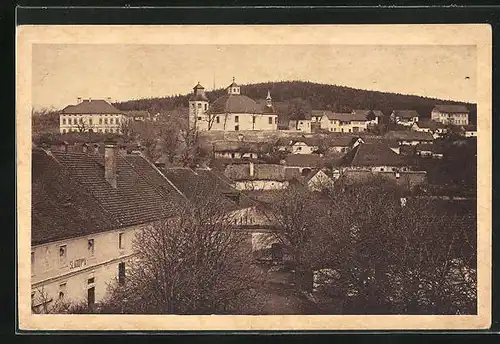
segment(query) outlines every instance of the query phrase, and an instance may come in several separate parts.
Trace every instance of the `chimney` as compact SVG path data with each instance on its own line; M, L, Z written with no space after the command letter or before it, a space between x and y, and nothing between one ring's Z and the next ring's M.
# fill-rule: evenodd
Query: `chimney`
M250 173L250 177L254 177L254 163L250 161L249 166Z
M83 103L82 102L82 97L78 97L77 100L77 104Z
M105 178L108 183L114 188L118 187L117 186L117 145L116 141L112 140L108 140L104 143L105 145L105 152L104 156L105 162L104 161L105 167Z

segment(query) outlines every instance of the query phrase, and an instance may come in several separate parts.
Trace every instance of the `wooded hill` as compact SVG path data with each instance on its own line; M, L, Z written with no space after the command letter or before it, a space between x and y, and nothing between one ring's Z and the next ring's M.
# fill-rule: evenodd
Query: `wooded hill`
M432 108L437 104L461 104L467 106L470 112L469 118L472 123L476 123L476 104L443 100L412 95L364 90L341 86L299 81L283 81L279 82L271 82L241 85L241 93L257 101L263 100L267 94L267 90L271 91L273 102L278 105L281 116L288 117L300 107L305 111L325 109L341 112L348 112L354 109L377 109L388 115L395 109L412 109L417 111L421 118L429 118ZM141 99L115 103L116 107L122 110L146 110L152 113L167 113L174 110L178 110L182 113L187 114L187 107L190 94L165 97ZM208 91L207 95L211 102L226 93L225 89L219 89L212 91Z

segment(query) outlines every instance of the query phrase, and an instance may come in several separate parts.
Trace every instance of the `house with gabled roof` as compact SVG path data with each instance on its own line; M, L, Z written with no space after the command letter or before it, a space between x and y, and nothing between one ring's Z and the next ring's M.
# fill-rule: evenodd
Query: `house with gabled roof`
M317 117L320 113L322 114L321 121L321 128L329 132L346 133L354 133L363 132L367 130L367 126L370 121L367 117L368 113L363 111L354 112L346 113L339 113L326 110L313 110L313 116L315 113Z
M352 113L361 116L365 116L365 117L370 120L366 123L369 125L377 125L383 122L384 114L383 112L379 110L365 109L356 109L352 111Z
M405 145L415 145L423 143L428 143L433 144L434 138L432 134L427 132L411 131L388 131L384 136L384 138L390 140L397 141L400 146Z
M469 109L464 105L437 104L431 112L431 119L438 122L442 123L446 125L469 125Z
M68 105L62 110L59 116L59 123L60 133L79 132L117 133L121 133L121 123L127 119L124 113L111 104L111 99L83 99L79 97L76 105Z
M392 122L405 126L411 126L415 123L419 121L419 115L417 111L413 110L393 110L390 116Z
M86 302L90 307L106 297L108 283L122 283L126 280L128 267L135 257L133 242L136 233L155 223L174 220L182 207L209 195L216 200L218 206L234 220L236 225L244 226L245 209L253 208L251 202L246 199L242 199L226 178L209 169L160 170L141 154L128 154L121 152L115 141L105 141L104 151L89 149L78 151L42 149L34 146L32 153L31 275L32 293L32 306L35 313L60 301Z
M430 133L432 134L434 138L438 138L447 133L447 127L443 123L432 120L426 119L428 120L420 120L416 122L411 126L411 130L421 132L425 132Z

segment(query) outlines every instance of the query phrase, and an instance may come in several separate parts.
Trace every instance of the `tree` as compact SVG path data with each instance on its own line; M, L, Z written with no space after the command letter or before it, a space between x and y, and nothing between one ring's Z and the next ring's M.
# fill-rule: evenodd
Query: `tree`
M137 253L136 260L131 266L123 285L111 286L109 298L104 302L103 312L112 313L121 312L139 314L242 314L253 300L255 290L262 282L256 269L251 263L251 245L247 234L234 230L231 225L234 221L234 214L223 207L217 198L207 196L201 189L192 191L196 197L180 207L176 218L158 222L139 231L134 242L134 248Z
M181 149L180 160L184 167L196 167L208 154L207 149L202 146L200 139L199 132L196 127L180 129L180 145Z

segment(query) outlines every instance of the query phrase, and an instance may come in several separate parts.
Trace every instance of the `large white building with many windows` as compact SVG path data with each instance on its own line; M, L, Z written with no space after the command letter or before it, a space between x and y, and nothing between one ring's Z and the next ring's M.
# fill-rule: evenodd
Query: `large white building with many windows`
M109 98L105 100L99 99L86 99L78 98L76 105L70 105L64 108L61 112L59 125L60 133L79 132L88 132L90 131L98 133L121 133L121 123L128 119L123 112L114 107Z
M195 127L201 131L213 130L222 131L270 130L277 130L278 120L278 116L273 106L270 91L267 95L265 104L261 105L252 99L242 94L240 86L236 84L233 77L233 81L226 89L227 94L216 99L211 105L208 98L205 94L204 87L198 83L193 89L194 92L189 101L189 123L191 128Z
M463 105L436 105L433 109L431 113L431 119L438 122L448 125L460 125L465 126L469 124L469 111L467 107Z

